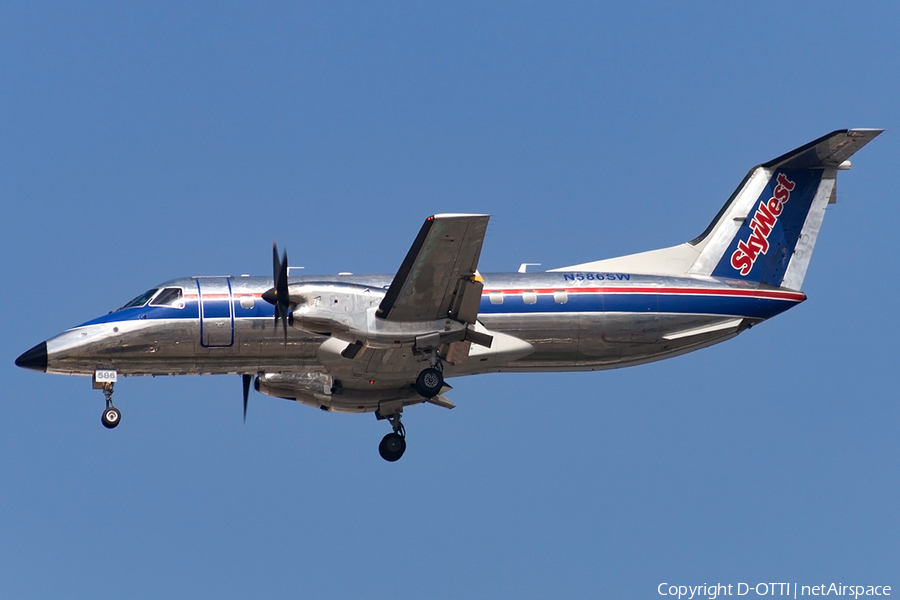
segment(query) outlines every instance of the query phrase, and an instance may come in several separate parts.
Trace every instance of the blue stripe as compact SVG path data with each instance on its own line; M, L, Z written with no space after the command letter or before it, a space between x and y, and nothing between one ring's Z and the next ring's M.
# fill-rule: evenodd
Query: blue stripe
M679 294L624 293L609 292L605 293L570 293L565 304L555 302L552 294L538 294L536 304L526 304L521 294L505 294L503 304L493 305L486 294L481 300L479 312L483 314L524 314L584 312L629 312L633 313L652 312L691 314L707 314L768 319L796 305L797 301L741 296L728 296ZM146 319L199 319L198 301L187 301L184 309L148 306L117 311L86 322L81 326ZM237 298L234 302L234 319L251 318L274 318L274 307L257 298L252 309L243 308ZM221 300L212 302L224 304L228 300Z
M492 304L487 296L482 298L479 309L481 314L506 314L589 312L629 312L633 313L650 312L736 316L766 319L781 313L798 303L794 301L740 296L709 296L682 294L659 294L590 293L586 294L569 294L566 304L555 303L553 294L539 294L535 304L526 304L521 294L506 294L502 304Z
M162 319L199 319L199 302L195 300L188 300L183 309L155 306L147 306L116 311L84 323L79 326L147 319L153 320ZM274 307L266 302L259 299L255 300L253 309L242 308L239 299L234 299L234 318L274 318ZM227 299L221 300L205 300L206 306L217 305L220 311L227 315Z

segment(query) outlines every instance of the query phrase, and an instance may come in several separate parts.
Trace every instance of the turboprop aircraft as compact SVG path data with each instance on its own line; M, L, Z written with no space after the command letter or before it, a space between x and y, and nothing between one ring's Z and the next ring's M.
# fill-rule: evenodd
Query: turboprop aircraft
M251 384L263 394L292 400L327 411L354 413L372 412L392 426L378 448L386 461L397 461L407 448L401 414L407 406L425 403L452 409L446 378L493 372L600 370L641 364L687 353L730 338L806 300L801 288L827 205L836 202L836 172L850 168L849 157L882 132L876 129L838 130L751 170L700 237L674 247L532 273L480 274L477 268L489 215L441 213L427 218L395 275L291 276L286 255L273 248L273 277L189 277L158 284L117 310L73 328L36 345L17 358L17 366L52 373L89 376L107 400L101 423L111 429L120 423L121 414L113 404L113 388L119 376L210 374L240 374L243 382L244 419Z

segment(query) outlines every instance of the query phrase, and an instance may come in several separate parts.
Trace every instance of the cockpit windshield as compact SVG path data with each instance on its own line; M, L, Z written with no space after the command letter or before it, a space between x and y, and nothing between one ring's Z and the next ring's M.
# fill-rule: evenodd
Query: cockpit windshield
M158 288L154 288L135 298L117 310L122 310L131 308L140 307L147 303L147 302L158 290Z
M154 298L150 304L152 306L163 306L175 308L184 308L183 292L181 288L171 287L173 288L165 288Z

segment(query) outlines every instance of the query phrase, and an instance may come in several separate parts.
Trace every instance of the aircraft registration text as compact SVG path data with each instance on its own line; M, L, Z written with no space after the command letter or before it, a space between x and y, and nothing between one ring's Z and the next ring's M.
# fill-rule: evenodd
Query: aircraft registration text
M563 276L565 281L629 281L631 277L631 274L613 273L565 273Z

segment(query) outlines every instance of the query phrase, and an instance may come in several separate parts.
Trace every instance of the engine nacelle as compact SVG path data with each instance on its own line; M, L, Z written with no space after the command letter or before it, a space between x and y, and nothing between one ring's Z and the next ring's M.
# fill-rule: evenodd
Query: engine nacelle
M293 309L290 323L294 327L318 334L326 334L352 344L357 342L372 348L386 348L413 347L424 351L438 348L442 345L469 339L475 343L490 346L490 338L480 337L463 322L449 318L428 321L408 322L389 321L376 316L377 309L384 295L384 291L354 284L296 284L290 287L290 298Z
M266 395L297 401L303 404L328 411L351 413L375 412L385 403L401 402L402 407L421 403L426 400L410 387L394 389L361 390L345 389L340 386L340 382L327 373L306 373L261 373L257 376L254 386L257 391Z
M324 284L306 283L289 286L289 295L292 308L292 326L314 333L345 336L351 331L365 329L367 309L376 309L384 295L384 290L353 284L338 284L332 283Z

